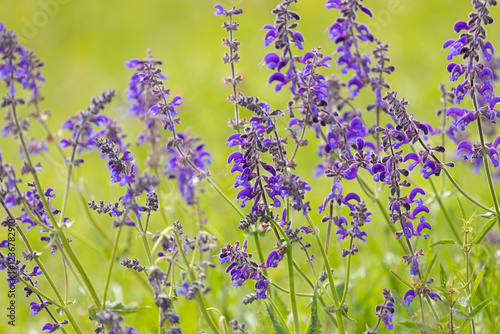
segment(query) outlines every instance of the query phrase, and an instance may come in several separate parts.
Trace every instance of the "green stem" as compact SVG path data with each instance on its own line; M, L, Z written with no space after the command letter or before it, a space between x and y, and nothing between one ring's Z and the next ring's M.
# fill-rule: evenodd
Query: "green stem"
M309 215L306 215L306 218L312 230L317 243L320 250L323 261L324 261L325 269L327 272L330 287L331 291L334 301L334 305L336 309L335 314L336 312L337 323L338 329L340 334L344 334L345 332L342 315L340 310L341 304L340 305L335 285L329 261L322 242L320 237L317 232L316 228L313 223Z
M245 216L241 210L236 205L220 188L210 177L207 177L206 179L226 202L232 206L234 210L238 213L241 218L243 219L246 217Z
M375 201L377 205L387 224L387 225L394 235L396 232L395 226L391 222L390 218L385 209L379 197L375 195L371 189L368 186L362 177L358 175L356 178L362 189L368 197ZM398 239L398 243L405 253L406 252L408 251L403 241L404 240Z
M105 307L106 299L112 271L118 247L119 241L120 236L122 228L123 225L120 225L117 230L110 259L107 273L106 278L102 301L103 303L103 310Z
M196 295L196 298L199 305L202 313L208 324L214 333L218 333L218 329L213 320L208 312L201 294L199 290ZM175 237L179 251L184 262L188 270L191 281L195 281L196 279L193 272L188 260L186 256L182 250L182 244L179 237L178 233L174 229L173 233Z
M447 208L442 201L437 189L431 177L428 178L428 179L431 186L435 195L435 197L438 202L441 209L441 210L445 216L446 220L456 239L459 243L461 241L460 237L453 223L450 215Z
M274 302L271 297L268 296L267 299L271 305L274 311L278 316L285 327L287 331L287 333L291 333L291 330L290 330L286 321L282 314Z
M440 320L440 318L436 310L431 301L430 297L427 294L426 297L425 297L432 312L435 319L439 322Z
M259 235L257 230L254 234L254 239L257 250L258 255L260 264L261 263L264 263L265 259L262 249ZM267 268L263 268L262 270L264 275L267 276Z
M73 251L67 240L61 227L57 222L48 203L42 187L35 169L34 168L28 151L25 142L21 127L20 126L16 110L15 105L12 105L13 116L19 133L18 134L26 161L29 166L38 192L44 208L53 223L63 245L66 249L71 260L72 260L91 294L95 305L100 307L100 302L94 289L87 275ZM65 217L61 214L61 220ZM64 197L68 197L66 193Z
M455 334L454 333L453 316L452 308L451 304L449 308L450 322L451 334Z
M470 281L469 280L470 272L470 261L469 254L471 249L469 245L468 244L469 224L465 222L464 235L464 250L465 256L466 278L466 282ZM473 305L472 298L473 300L471 284L470 283L467 287L470 299L469 297L468 308L469 312L473 310ZM473 318L471 321L471 332L474 334L476 333L475 328L475 323Z
M68 308L57 287L51 277L49 271L45 267L41 261L38 256L35 255L34 259L40 269L44 274L44 276L55 293L58 300L60 301L61 305L66 305L64 309L69 322L70 322L76 333L82 333L80 326L78 324L74 318L71 312ZM24 232L16 222L16 229L21 236L26 246L31 253L34 253L34 250L31 245ZM14 217L6 207L4 202L0 199L2 205L9 217L15 221Z
M286 251L287 255L288 271L289 284L290 292L290 300L292 308L292 311L295 329L295 333L299 334L301 333L297 302L296 296L295 285L293 265L292 245L288 245Z
M19 275L17 278L26 286L34 292L53 304L58 307L63 308L64 306L56 301L28 282L21 277Z
M345 282L344 289L340 305L343 305L347 297L348 290L349 288L349 284L350 272L352 255L350 253L348 256L347 268L346 269ZM349 249L352 249L353 239L352 235L350 239L350 244Z
M86 204L85 199L80 191L79 193L78 191L79 198L81 202L83 208L82 208L86 215L89 220L94 227L105 240L107 240L108 236L107 236L105 231L103 230L101 226L96 223L89 211L87 203Z
M442 168L442 170L456 189L465 197L472 203L481 208L489 212L494 212L496 211L488 207L476 200L461 188L459 184L453 178L448 170L444 165ZM419 138L418 140L420 144L429 154L438 164L443 165L443 164L435 155L432 151L429 150L429 149L423 141L423 140Z
M282 287L276 283L272 281L269 283L277 289L287 294L290 294L290 291L285 288ZM308 293L297 293L296 291L296 296L302 297L306 297L310 298L314 296L314 294ZM293 262L292 260L292 264L293 266Z
M477 123L480 140L483 149L482 151L483 159L483 163L488 183L488 185L494 205L498 223L500 228L500 208L497 197L491 174L489 164L488 157L486 153L486 149L485 142L482 129L481 118L479 115L477 118ZM477 103L474 97L474 105L477 111Z

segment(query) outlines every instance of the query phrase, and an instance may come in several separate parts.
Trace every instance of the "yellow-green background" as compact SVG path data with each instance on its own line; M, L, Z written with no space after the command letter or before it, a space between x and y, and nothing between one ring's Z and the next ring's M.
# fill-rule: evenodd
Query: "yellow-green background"
M230 150L223 144L231 131L226 125L228 119L233 116L232 105L225 100L231 89L222 84L222 78L229 75L229 67L222 64L221 57L226 50L220 40L227 35L221 27L223 18L212 16L214 1L78 1L74 0L50 1L0 0L0 20L7 28L16 30L25 46L34 50L44 63L43 109L49 109L52 115L48 125L56 130L66 118L87 106L90 98L109 88L116 88L117 96L112 105L104 112L120 121L133 142L143 126L128 116L125 91L131 72L123 64L127 59L144 57L148 48L164 62L162 68L169 78L166 86L183 98L181 129L190 128L193 133L202 137L213 157L212 173L215 180L235 199L234 193L229 189L234 178L226 168L226 158ZM455 21L466 18L471 7L470 1L382 0L364 2L375 13L370 27L380 40L391 45L389 54L397 71L388 79L393 89L411 101L410 111L419 119L437 124L435 110L440 107L438 83L448 81L446 50L439 52L444 41L457 35L452 30ZM364 330L364 323L375 324L374 307L381 299L381 289L386 286L404 293L405 287L391 279L389 272L391 268L408 275L402 264L400 251L373 204L369 203L376 219L367 226L369 240L354 258L350 296L351 314L358 324L350 323L352 334ZM241 28L235 35L241 43L240 51L241 59L235 71L243 75L244 81L240 88L245 94L259 96L276 108L284 108L289 95L286 90L277 94L267 85L268 69L259 65L265 53L273 50L264 47L262 26L273 22L272 10L278 1L219 1L225 7L234 5L243 8L244 14L236 18ZM237 317L264 332L270 331L267 323L261 322L259 313L265 306L260 302L243 308L238 301L253 289L249 283L237 289L230 286L229 276L212 270L209 274L212 294L208 299L212 306L220 308L228 318ZM302 16L299 29L304 34L306 50L321 45L324 53L329 54L335 50L334 44L328 40L327 29L339 11L324 9L324 0L303 0L293 6ZM78 170L76 180L84 181L89 199L116 200L122 190L109 184L109 173L97 155L85 154L86 163ZM221 244L245 238L237 228L238 218L213 190L208 188L202 202L211 226L218 231ZM133 305L153 304L148 290L138 284L128 270L117 265L110 296ZM311 172L316 160L315 146L299 150L299 172L314 188L308 196L314 211L328 191L330 181L314 180ZM45 322L40 315L35 318L27 315L25 298L19 293L16 329L8 328L2 312L0 333L38 333ZM75 220L74 229L109 253L110 241L103 240L91 228L73 190L68 216ZM101 292L107 264L102 255L74 241L74 246L98 288ZM489 205L490 201L483 177L470 175L470 168L460 166L453 172L465 189ZM194 303L182 301L178 309L184 332L197 332L198 315ZM135 326L142 333L154 332L155 308L126 317L126 322ZM451 237L438 207L431 204L432 236L428 241ZM49 164L44 161L43 184L59 191L57 205L63 196L64 173L52 172ZM31 234L34 244L45 253L42 258L52 270L62 288L63 284L59 255L54 257L36 241L37 235ZM189 214L176 199L167 202L167 211L171 220L180 219L190 231ZM0 147L4 157L18 166L17 143L11 138L0 138ZM342 246L333 241L334 247L330 254L338 281L343 281L344 261L339 256ZM441 252L443 265L450 270L454 265L460 269L462 261L457 252L446 249ZM144 258L140 244L132 232L130 253L123 256ZM92 323L86 320L85 307L75 307L79 320L89 333L93 332ZM71 283L71 297L78 305L87 304L86 297ZM283 263L271 276L286 285L286 271ZM446 200L453 217L458 216L455 194ZM93 215L103 227L112 234L110 218ZM304 329L309 311L305 309L308 301L300 300ZM146 155L145 148L131 148L139 160ZM500 35L491 34L492 43L499 45ZM397 308L397 320L405 319L402 308ZM7 301L3 292L6 285L2 284L1 308ZM163 223L153 221L152 231L160 229ZM33 133L41 134L38 124L32 124ZM273 243L270 239L265 248L270 251ZM470 214L475 209L467 204L466 208ZM52 149L51 157L58 159L57 153ZM450 157L454 157L454 148L450 146ZM307 289L299 279L299 289ZM22 250L19 239L18 252ZM287 124L282 123L281 132Z

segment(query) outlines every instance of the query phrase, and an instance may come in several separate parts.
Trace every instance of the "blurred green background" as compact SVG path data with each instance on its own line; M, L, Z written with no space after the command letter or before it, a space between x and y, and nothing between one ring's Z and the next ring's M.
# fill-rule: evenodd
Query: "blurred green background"
M120 121L132 143L143 126L129 116L125 91L131 71L123 65L127 59L145 57L148 47L163 64L163 71L170 78L165 86L183 98L181 129L191 128L192 133L200 136L213 156L212 176L232 198L236 197L230 188L234 178L226 167L226 158L230 151L224 143L231 132L226 123L233 115L233 107L225 98L231 92L222 79L230 74L229 67L222 64L221 57L226 50L220 40L227 35L221 27L223 17L213 17L213 4L243 7L244 14L237 17L241 29L235 35L241 43L240 50L241 60L235 71L243 75L244 81L240 88L245 94L258 96L276 108L284 108L289 98L287 90L277 93L266 84L270 71L260 65L264 55L273 50L264 47L262 26L273 22L271 11L279 1L250 0L232 1L142 1L0 0L0 21L9 29L15 29L25 47L32 48L45 64L42 108L51 111L50 127L56 131L66 118L87 106L90 98L109 88L117 89L117 97L105 113ZM456 37L452 26L456 20L465 20L471 8L470 1L435 0L364 1L374 14L374 20L363 19L380 40L391 45L389 54L397 71L387 79L391 86L411 102L410 111L419 119L437 125L435 110L440 107L438 83L448 81L446 51L439 52L444 41ZM352 333L358 333L376 322L373 307L382 300L382 288L387 286L404 294L405 288L391 277L389 270L403 271L400 250L383 221L375 219L367 228L369 240L354 258L350 297L350 315L358 321L348 323ZM208 276L214 290L208 298L212 306L220 308L229 319L235 317L250 324L252 331L269 332L267 320L261 320L263 304L255 303L244 308L239 301L253 289L249 283L237 289L230 286L230 278L213 269ZM299 29L305 36L305 49L320 46L325 54L330 54L337 48L328 40L327 29L339 12L324 9L324 1L304 0L293 6L302 17ZM86 163L79 168L75 180L84 180L86 199L113 201L121 194L121 189L109 183L109 173L98 155L85 153ZM236 227L239 219L208 185L200 206L207 211L208 223L217 231L220 245L245 238ZM110 297L134 305L152 304L151 294L124 267L116 266ZM312 179L315 147L299 150L299 173L314 189L307 197L315 209L329 191L330 181ZM73 188L68 216L76 220L73 229L109 254L111 244L92 230L83 212L76 192ZM0 333L39 333L45 318L28 316L27 301L21 292L18 296L17 327L13 330L0 320ZM102 254L74 240L74 244L85 266L97 283L98 290L102 289L107 261ZM470 176L470 167L460 165L453 172L466 190L489 206L490 200L482 175ZM426 248L434 239L451 237L438 206L432 203L430 217L433 227L431 237L419 246ZM153 333L156 314L153 308L127 316L126 322L144 333ZM194 303L181 300L178 310L185 333L197 332L198 315ZM60 205L65 174L51 172L49 163L44 162L43 183L60 191L55 203ZM171 220L180 219L189 231L189 212L175 196L167 202L167 213ZM0 138L0 148L5 160L20 166L17 144L10 138ZM339 253L344 245L335 242L330 254L338 282L343 280L345 264ZM460 268L463 259L452 249L442 249L440 262L451 271L453 266ZM127 257L143 259L141 246L132 232L123 246ZM52 258L45 248L42 260L52 269L59 285L63 286L59 255ZM94 331L84 307L74 307L79 319L90 333ZM70 297L86 305L86 296L71 282ZM445 199L453 217L459 217L455 194ZM94 215L105 230L111 234L111 219ZM131 146L139 161L147 155L146 148ZM279 281L287 277L284 268L273 271L272 278ZM307 300L300 300L304 328L307 321ZM500 45L500 34L489 36L494 45ZM397 320L407 319L401 308L397 308ZM2 282L1 309L7 303ZM33 134L43 135L38 125L32 124ZM161 222L153 222L152 231L162 228ZM43 244L36 243L37 236L33 235L34 244L42 251ZM465 203L469 215L476 209ZM53 149L49 155L58 160L57 152ZM372 98L367 94L360 99L368 102ZM270 250L274 242L268 240L266 247ZM498 256L480 261L498 261ZM299 280L299 289L306 290L305 285ZM373 203L374 217L380 216ZM454 149L451 145L450 158L454 158ZM425 190L430 186L419 179ZM457 228L462 225L456 218ZM492 16L498 17L496 8ZM18 252L22 250L19 239Z

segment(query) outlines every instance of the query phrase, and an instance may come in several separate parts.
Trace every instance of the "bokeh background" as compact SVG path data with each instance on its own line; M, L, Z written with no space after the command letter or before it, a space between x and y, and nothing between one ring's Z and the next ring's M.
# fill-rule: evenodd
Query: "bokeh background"
M49 126L55 133L65 119L88 105L90 98L109 88L117 89L117 97L105 113L118 120L133 143L142 126L129 116L125 91L131 71L123 65L127 59L145 57L148 47L163 64L163 71L169 78L166 86L183 99L181 128L200 136L213 156L212 175L229 196L236 197L231 187L233 177L226 168L226 158L230 151L223 143L232 132L226 124L233 115L232 105L225 100L231 89L223 84L223 77L230 75L229 66L222 64L221 57L226 50L220 40L227 35L221 27L223 18L213 16L214 0L150 1L0 0L0 21L9 29L14 29L25 46L32 49L45 64L42 109L50 110ZM375 13L371 22L362 17L379 40L390 44L389 54L397 71L388 79L391 86L410 101L410 110L418 119L438 125L435 110L441 106L438 84L448 81L446 50L440 52L443 41L456 37L452 26L456 20L466 20L471 7L470 1L442 0L366 0L365 5ZM354 258L349 303L351 316L358 321L349 323L351 333L358 333L376 322L373 307L382 300L382 287L389 287L404 294L405 288L391 277L389 270L404 270L399 247L383 221L376 219L367 228L369 240ZM289 98L287 91L277 93L266 84L270 71L260 65L264 55L272 50L263 46L263 25L273 23L272 10L279 1L250 0L222 0L220 5L243 7L244 14L236 17L241 26L236 35L241 44L236 72L243 75L244 81L240 88L245 94L258 96L276 108L284 108ZM250 325L253 332L269 332L271 327L262 312L263 304L255 303L245 307L239 301L253 289L250 283L238 288L231 287L229 277L214 269L209 276L212 292L208 299L212 306L217 307L230 319L236 317ZM77 193L82 189L74 185L68 216L75 220L74 233L90 241L94 248L75 239L73 244L101 291L111 244L91 229ZM320 46L325 54L331 54L336 48L328 39L327 28L336 18L338 11L324 9L324 0L304 0L293 6L302 17L299 30L305 35L305 49ZM86 199L114 201L122 190L109 183L109 174L98 154L85 154L86 163L77 170L76 183L82 185ZM207 184L201 205L221 245L243 239L244 235L236 228L238 218ZM112 298L136 306L153 303L148 288L142 285L124 267L116 266L110 293ZM299 150L299 174L312 185L313 190L307 197L316 208L329 190L329 181L313 179L315 147ZM18 292L17 327L7 327L3 314L0 329L1 333L39 333L45 321L39 316L33 317L28 314L28 301ZM486 204L491 202L482 175L472 175L470 166L460 165L452 172L466 190ZM126 322L144 333L154 333L156 313L153 307L127 316ZM419 246L424 248L435 239L451 237L438 206L434 202L431 206L432 236ZM198 315L194 303L181 300L178 309L185 333L198 332ZM171 220L180 219L190 230L189 217L193 212L172 195L165 208ZM46 167L42 174L44 185L56 188L61 199L65 174L51 171L51 164L44 162ZM51 256L34 235L34 244L44 253L42 260L53 269L59 285L64 286L59 256ZM0 146L4 159L20 166L17 143L10 138L0 138ZM440 251L440 261L449 271L462 266L462 257L450 248ZM143 258L140 243L132 232L122 247L123 256ZM338 281L343 280L345 264L340 255L341 245L334 241L331 253ZM85 307L75 307L75 312L88 333L93 332L92 323L87 320ZM444 199L454 217L458 217L457 194L452 192ZM70 296L86 305L85 296L72 281L70 287ZM112 236L111 219L94 215L94 219ZM498 261L498 256L484 259L478 251L476 268L488 261ZM131 146L139 161L146 156L145 148ZM273 272L272 279L286 279L286 271L282 268ZM301 300L303 327L307 321L307 301ZM0 302L2 311L7 301L4 293L6 285L2 280ZM500 33L489 36L494 45L500 45ZM61 164L57 151L53 148L48 155ZM407 319L402 308L397 308L397 320ZM32 130L35 135L44 135L39 126L33 123ZM475 209L463 200L468 214ZM454 146L449 146L450 158L454 158ZM153 222L152 229L160 229L162 224ZM273 241L269 240L265 247L272 248ZM372 97L365 95L360 100L368 101ZM380 215L373 204L374 217ZM498 17L499 11L495 9L492 16ZM427 189L429 184L417 179ZM19 240L18 253L23 250Z

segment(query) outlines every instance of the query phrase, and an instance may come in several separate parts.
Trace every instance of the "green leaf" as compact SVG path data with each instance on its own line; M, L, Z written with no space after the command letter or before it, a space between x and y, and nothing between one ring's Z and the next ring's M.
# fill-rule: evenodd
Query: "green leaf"
M457 198L458 204L461 212L462 218L462 219L466 220L465 211L459 198Z
M484 224L477 236L474 239L471 244L471 247L473 247L481 242L482 240L495 224L496 220L496 217L494 217Z
M476 306L469 314L469 318L473 318L481 312L492 300L492 298L490 298L483 301L477 305Z
M455 308L452 308L452 313L454 317L468 320L472 318L463 311L459 309Z
M322 326L319 319L318 315L317 298L317 293L316 290L312 299L311 310L311 314L308 328L306 333L309 334L320 333L320 330Z
M446 284L448 279L448 277L442 265L440 263L440 278L441 286L442 288L446 288Z
M405 321L397 323L403 326L411 329L415 329L429 333L441 334L442 332L428 325L421 323L414 322L410 321Z
M349 320L357 323L357 321L351 318L347 315L349 309L349 305L348 304L344 302L340 307L340 312L342 316Z
M136 312L143 309L150 308L150 306L141 306L137 307L123 304L122 302L116 301L107 301L104 308L113 311L113 313L120 314L127 314ZM88 310L89 316L92 320L96 320L96 314L101 310L92 305Z
M466 327L476 315L478 315L492 300L492 298L488 298L490 299L484 300L475 307L468 315L470 319L465 321L463 325L462 324L462 328L466 328Z
M415 315L415 313L410 305L406 305L403 300L401 296L395 290L391 290L392 295L397 302L397 305L399 305L403 307L410 318L413 318Z
M391 274L401 282L411 289L413 289L413 286L402 278L402 277L397 274L393 271L391 269Z
M459 248L460 249L463 247L458 243L455 241L451 239L443 239L438 241L437 241L431 244L430 247L434 247L439 245L450 246L454 246Z
M268 314L275 332L275 334L288 334L288 333L286 329L278 320L275 315L273 310L270 308L268 304L266 304L267 312Z
M286 303L282 300L278 293L278 289L274 289L274 301L277 308L281 314L286 315L290 314L290 312L288 311Z
M427 266L424 277L424 281L426 281L430 274L435 264L438 252L437 254L437 251L431 259L430 262Z
M477 289L485 273L485 267L484 265L478 274L474 282L473 287L471 293L472 296L474 296L475 292Z

